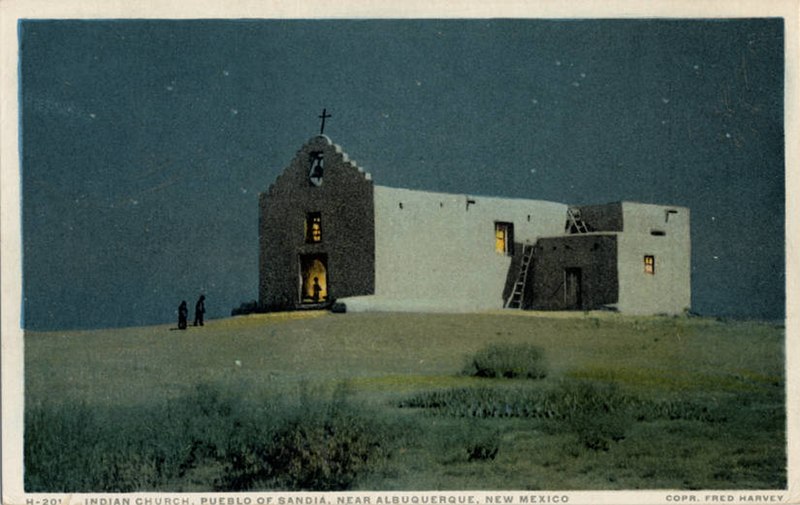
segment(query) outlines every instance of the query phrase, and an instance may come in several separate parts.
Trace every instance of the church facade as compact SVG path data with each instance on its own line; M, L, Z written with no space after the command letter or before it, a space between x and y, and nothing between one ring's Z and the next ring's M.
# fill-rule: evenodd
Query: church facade
M547 310L583 310L608 309L633 314L679 314L690 308L690 217L688 208L626 202L576 207L557 202L439 193L379 186L324 134L310 139L266 192L259 195L259 306L266 311L327 307L342 311L472 311L505 308Z

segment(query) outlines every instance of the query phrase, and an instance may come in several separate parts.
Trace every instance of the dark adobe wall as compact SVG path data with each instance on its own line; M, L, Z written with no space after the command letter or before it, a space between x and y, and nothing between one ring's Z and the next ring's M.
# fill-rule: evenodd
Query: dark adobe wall
M578 207L582 219L591 231L614 231L619 232L623 231L623 223L622 202L620 202L598 205L587 205Z
M259 195L260 213L259 231L260 251L259 268L260 272L259 301L262 310L280 310L296 308L300 301L300 255L305 254L327 254L327 273L328 303L340 297L374 294L374 210L373 183L325 136L316 136L303 146L292 161L267 192ZM311 212L321 212L322 241L318 243L306 243L306 215ZM314 186L309 178L314 153L322 153L324 162L321 186Z
M525 298L533 301L524 307L541 310L593 309L618 302L619 290L617 267L617 235L576 234L571 236L539 239L536 244L534 256L529 277L533 280L529 283L532 294ZM577 306L569 306L565 294L565 269L581 269L581 303Z

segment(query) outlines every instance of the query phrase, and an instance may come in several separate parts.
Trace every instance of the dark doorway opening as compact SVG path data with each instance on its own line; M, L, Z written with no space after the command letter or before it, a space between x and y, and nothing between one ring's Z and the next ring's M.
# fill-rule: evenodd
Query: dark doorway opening
M327 301L328 297L327 266L327 255L323 254L309 254L300 256L300 300L301 304L312 304L323 303Z
M565 268L565 305L567 309L580 309L582 306L582 273L580 268Z

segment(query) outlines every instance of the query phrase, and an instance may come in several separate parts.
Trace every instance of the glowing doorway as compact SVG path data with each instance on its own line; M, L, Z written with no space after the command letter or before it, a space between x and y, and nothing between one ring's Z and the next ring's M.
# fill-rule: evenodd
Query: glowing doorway
M327 260L326 255L320 254L300 255L300 297L301 303L307 304L322 303L327 300Z

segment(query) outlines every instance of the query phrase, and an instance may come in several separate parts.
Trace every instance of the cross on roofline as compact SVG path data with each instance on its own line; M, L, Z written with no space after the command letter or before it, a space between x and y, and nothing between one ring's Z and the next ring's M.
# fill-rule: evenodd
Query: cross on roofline
M321 120L320 136L321 135L322 135L324 131L325 123L326 118L329 118L333 116L331 115L326 113L326 108L323 108L322 114L318 116Z

